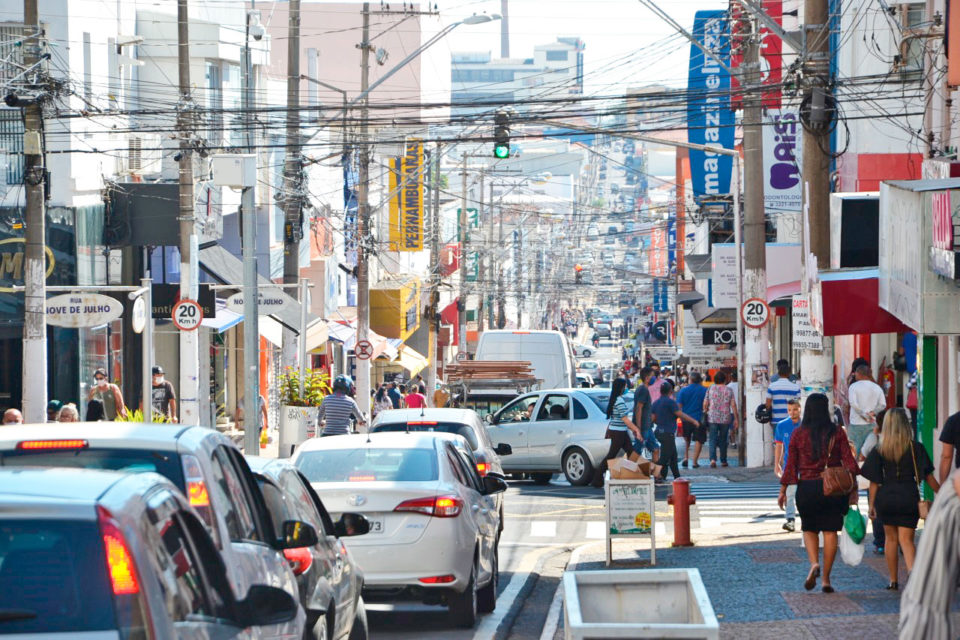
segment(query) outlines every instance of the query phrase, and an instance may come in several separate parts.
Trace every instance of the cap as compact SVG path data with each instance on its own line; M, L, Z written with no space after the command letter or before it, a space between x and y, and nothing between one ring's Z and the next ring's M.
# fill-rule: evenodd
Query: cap
M47 411L59 411L63 404L61 401L55 399L49 401L47 405Z
M96 368L93 374L94 376L99 375L103 375L106 379L107 375L105 369L101 368Z
M164 374L163 368L160 366L153 366L152 369L152 375L160 375Z

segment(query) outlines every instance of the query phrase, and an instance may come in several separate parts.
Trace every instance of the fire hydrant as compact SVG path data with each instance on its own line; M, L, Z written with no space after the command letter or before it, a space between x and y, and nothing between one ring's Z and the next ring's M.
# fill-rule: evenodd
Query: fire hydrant
M690 536L690 506L696 503L696 496L690 494L689 481L685 478L676 478L673 482L673 493L668 496L667 503L673 506L674 538L672 546L693 546Z

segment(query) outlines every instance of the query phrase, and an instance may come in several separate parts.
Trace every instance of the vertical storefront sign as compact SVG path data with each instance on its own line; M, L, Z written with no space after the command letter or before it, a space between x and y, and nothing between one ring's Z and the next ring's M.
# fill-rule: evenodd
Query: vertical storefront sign
M389 243L391 250L406 252L419 251L423 250L423 144L419 141L408 141L405 145L405 152L402 158L391 161L390 182L390 218Z
M649 271L652 276L666 276L668 273L667 256L667 233L665 229L661 228L655 228L651 230L650 238L649 261Z
M767 109L779 109L781 105L781 93L783 45L782 39L761 22L760 27L760 48L761 84L769 87L763 91L763 106ZM732 0L729 7L731 30L731 44L730 67L735 70L743 61L743 54L745 47L740 26L744 20L750 20L752 15L745 13L740 1ZM762 0L762 10L777 24L782 26L783 0ZM733 77L730 82L734 90L732 94L733 107L738 108L741 104L742 94L738 91L739 85L737 78Z
M350 267L357 267L357 224L358 204L357 187L359 180L358 173L354 164L354 159L352 153L345 153L342 157L344 180L344 206L345 212L343 233L344 237L344 256L345 264ZM347 275L346 306L357 306L357 286L356 277Z
M763 139L764 202L767 213L790 212L800 212L802 208L802 189L798 164L802 132L797 111L781 110L770 110L764 119Z

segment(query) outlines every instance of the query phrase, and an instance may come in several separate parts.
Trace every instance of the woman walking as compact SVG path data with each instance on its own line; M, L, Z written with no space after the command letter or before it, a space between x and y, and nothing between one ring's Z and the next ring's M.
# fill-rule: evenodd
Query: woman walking
M902 550L908 572L912 571L916 552L914 536L919 517L919 485L924 478L936 493L940 488L934 474L934 467L924 447L914 442L909 418L903 409L895 408L887 411L883 424L880 444L868 454L862 469L863 476L870 480L869 497L869 513L871 518L878 518L882 521L885 537L884 553L890 578L887 590L898 590L898 546Z
M830 418L829 402L825 394L815 393L808 397L800 427L795 430L790 438L787 463L781 478L781 487L778 503L782 510L785 506L787 485L797 484L796 503L802 523L803 538L811 568L803 585L806 590L813 589L821 572L819 556L819 534L823 533L824 543L821 586L824 593L833 593L830 576L838 547L837 534L843 525L843 518L848 508L850 497L845 495L834 497L824 495L821 473L828 467L842 467L855 476L859 470L851 452L846 435Z
M393 404L387 392L387 385L384 383L379 385L375 396L373 406L373 416L377 416L383 411L393 409Z
M623 377L618 377L613 380L606 415L610 421L605 435L611 442L608 452L603 460L598 466L591 484L595 487L602 487L604 482L603 476L609 460L615 458L621 450L628 454L632 451L632 442L627 429L633 431L637 438L641 438L640 429L630 420L631 408L622 396L627 386L627 382Z

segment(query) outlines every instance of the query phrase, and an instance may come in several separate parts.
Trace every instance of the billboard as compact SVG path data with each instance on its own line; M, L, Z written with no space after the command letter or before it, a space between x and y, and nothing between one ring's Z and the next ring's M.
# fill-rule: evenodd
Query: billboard
M802 188L798 163L802 134L798 112L794 110L769 110L764 118L763 138L764 205L767 213L790 212L802 212Z
M651 230L650 237L649 260L649 273L653 276L665 276L669 274L667 244L668 238L666 229L657 227Z
M767 109L779 109L781 105L781 94L783 46L782 39L774 33L761 20L760 25L760 62L761 84L770 86L763 93L762 100L763 107ZM731 69L736 69L742 64L745 45L739 25L750 18L750 14L746 15L740 1L732 0L729 7L732 41L730 64ZM783 0L762 0L762 10L778 25L782 26L783 18ZM734 90L732 97L734 109L740 107L742 96L737 78L733 77L730 84Z
M402 158L391 160L391 165L389 185L391 194L389 210L389 246L392 251L410 252L423 250L423 192L424 184L423 143L418 140L406 141L404 154Z
M687 109L688 131L688 141L694 144L719 146L729 149L734 149L734 115L730 105L730 75L718 62L691 43L688 83L689 96ZM729 194L733 160L731 156L690 149L689 153L693 193L695 197ZM704 47L713 52L722 60L729 60L729 37L725 11L696 11L694 23L693 35Z

